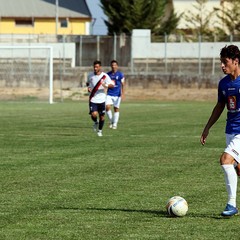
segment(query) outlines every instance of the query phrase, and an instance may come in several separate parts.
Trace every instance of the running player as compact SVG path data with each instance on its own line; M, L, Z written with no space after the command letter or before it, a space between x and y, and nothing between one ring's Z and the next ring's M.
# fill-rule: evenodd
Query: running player
M101 62L99 61L94 61L93 65L94 71L94 72L90 77L87 83L88 89L89 94L90 92L89 100L89 104L91 119L92 119L94 123L93 127L94 131L96 131L98 136L101 137L102 135L102 131L104 124L105 107L106 95L106 90L109 86L109 88L113 86L112 82L109 76L101 70ZM99 122L98 119L98 114L99 116Z
M109 88L107 93L106 106L106 111L109 121L109 127L113 129L117 129L117 125L119 120L119 115L120 115L119 111L121 100L124 96L124 84L125 78L124 80L124 75L122 72L118 71L118 63L116 60L112 60L111 63L111 71L107 73L110 76L111 80L115 82L114 88ZM114 108L114 114L112 114L112 109L111 111L112 104Z
M226 207L221 215L224 216L231 216L237 214L238 210L236 206L236 198L238 177L240 168L239 166L240 160L240 52L238 47L234 45L229 45L222 48L220 54L221 66L223 73L227 75L219 82L218 87L218 100L206 125L202 133L201 137L200 142L204 145L210 129L219 118L223 111L226 105L227 109L227 119L225 132L226 134L226 147L220 158L220 163L223 169L226 187L228 195L228 201Z

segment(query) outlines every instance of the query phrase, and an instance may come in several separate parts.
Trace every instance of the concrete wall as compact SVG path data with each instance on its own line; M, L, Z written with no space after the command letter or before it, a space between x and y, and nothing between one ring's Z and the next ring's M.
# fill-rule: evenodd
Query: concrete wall
M132 58L154 58L158 59L171 58L212 58L219 58L219 54L221 49L226 45L230 44L230 42L200 42L202 43L194 42L179 42L173 43L169 42L165 43L151 43L151 30L134 29L132 36ZM240 45L240 42L233 42L237 45Z

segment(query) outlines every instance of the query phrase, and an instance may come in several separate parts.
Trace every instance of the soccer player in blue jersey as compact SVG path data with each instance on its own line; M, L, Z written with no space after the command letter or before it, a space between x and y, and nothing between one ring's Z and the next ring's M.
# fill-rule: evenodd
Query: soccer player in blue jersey
M236 201L237 185L238 179L237 175L240 175L240 104L240 52L238 47L234 45L229 45L222 48L220 54L221 66L223 73L227 75L219 82L218 87L218 100L204 129L202 133L200 141L202 145L204 145L210 129L213 125L219 118L223 111L226 105L227 111L227 119L225 132L226 134L226 147L220 158L220 163L223 169L226 187L228 195L228 201L226 207L221 215L224 216L231 216L237 214L238 210L236 206Z
M115 84L113 88L108 88L107 96L106 101L106 111L110 124L109 122L109 127L113 129L117 129L117 127L119 119L120 112L119 111L121 100L124 96L124 83L125 81L124 74L118 70L118 63L116 60L112 60L111 63L111 71L107 73L109 75L111 79ZM111 111L112 104L114 108L114 114L112 114L112 109Z

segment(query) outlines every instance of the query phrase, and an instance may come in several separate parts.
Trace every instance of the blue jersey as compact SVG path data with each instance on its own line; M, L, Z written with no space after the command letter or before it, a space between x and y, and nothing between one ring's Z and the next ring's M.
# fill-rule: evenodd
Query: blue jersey
M229 134L240 134L240 77L238 77L234 80L231 80L231 76L227 75L219 82L218 89L218 102L223 102L226 104L228 112L227 111L227 116L226 133Z
M111 71L109 72L108 73L108 74L112 81L114 81L115 84L113 88L108 88L107 96L108 95L112 96L116 96L120 97L121 96L121 92L122 82L124 82L124 74L122 72L118 71L115 73Z

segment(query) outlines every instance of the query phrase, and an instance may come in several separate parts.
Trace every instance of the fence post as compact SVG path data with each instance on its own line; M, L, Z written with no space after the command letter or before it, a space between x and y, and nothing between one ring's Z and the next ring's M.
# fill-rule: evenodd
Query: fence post
M215 49L216 39L216 35L214 35L213 50L213 54L212 69L212 75L215 75L215 61L216 63L215 59L216 61L215 56Z
M200 77L202 71L201 70L201 36L199 33L198 40L198 73Z
M164 34L165 44L164 56L165 62L165 72L166 74L168 70L167 59L167 34L166 33Z
M63 35L63 74L65 75L66 61L66 60L65 57L66 59L65 53L66 43L65 45L66 38L65 40L65 35Z
M52 104L53 102L53 49L54 48L50 47L50 70L49 68L50 73L48 74L50 74L49 89L49 103Z
M181 33L180 35L180 50L179 48L180 53L179 66L179 74L182 74L182 49L183 37Z
M130 60L131 62L130 61L131 70L131 74L133 74L134 63L133 62L133 36L129 37L131 38L131 47L130 56Z
M28 61L29 73L32 78L32 66L31 61L32 63L31 58L31 50L29 47L28 54ZM31 45L30 34L28 34L28 45L30 46Z

